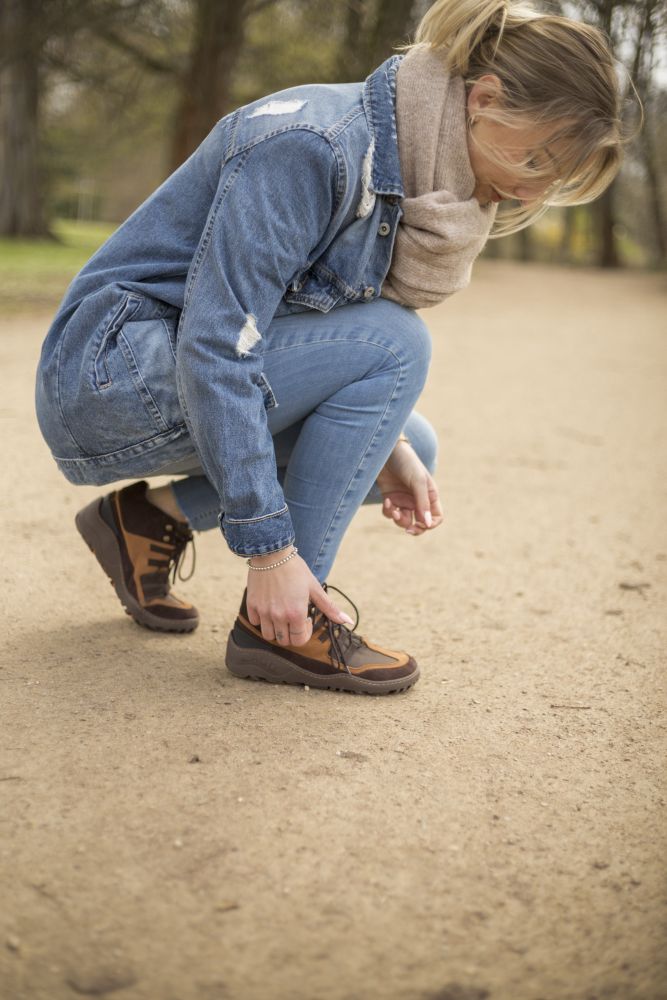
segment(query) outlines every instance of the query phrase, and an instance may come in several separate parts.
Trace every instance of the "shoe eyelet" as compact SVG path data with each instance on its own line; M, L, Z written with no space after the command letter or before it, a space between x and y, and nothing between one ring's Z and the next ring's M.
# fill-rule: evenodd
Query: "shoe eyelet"
M161 539L165 542L169 542L171 539L169 535L163 535L163 539Z

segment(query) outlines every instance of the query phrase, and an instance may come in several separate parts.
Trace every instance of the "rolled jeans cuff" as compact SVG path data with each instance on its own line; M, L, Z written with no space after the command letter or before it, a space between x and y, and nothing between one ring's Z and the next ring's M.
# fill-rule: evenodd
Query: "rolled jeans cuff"
M220 514L219 523L228 546L235 554L243 556L264 555L283 549L295 542L295 534L288 509L286 508L273 514L250 520L230 520Z

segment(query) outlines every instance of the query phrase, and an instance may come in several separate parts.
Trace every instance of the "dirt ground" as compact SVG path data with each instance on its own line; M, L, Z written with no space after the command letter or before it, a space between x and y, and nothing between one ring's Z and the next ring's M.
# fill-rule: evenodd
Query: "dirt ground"
M421 682L405 696L370 698L233 680L223 664L224 645L244 584L244 568L216 532L197 536L198 572L182 590L199 606L203 623L193 636L165 636L142 630L123 614L104 577L73 528L73 513L99 491L72 487L61 478L39 436L32 414L32 375L48 316L22 315L5 322L2 338L4 493L3 503L4 649L0 674L0 995L3 1000L56 1000L109 995L127 1000L658 1000L667 998L665 625L666 600L667 283L660 276L559 270L488 262L479 266L470 289L425 315L434 337L434 362L420 408L436 425L442 445L439 472L447 524L422 539L402 535L372 507L357 514L330 579L359 604L362 634L413 653L423 669Z

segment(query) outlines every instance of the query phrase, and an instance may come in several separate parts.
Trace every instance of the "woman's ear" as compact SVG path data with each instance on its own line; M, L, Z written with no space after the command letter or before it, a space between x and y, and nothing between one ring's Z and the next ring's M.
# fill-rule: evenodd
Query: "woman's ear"
M499 103L502 93L502 84L500 78L494 74L485 74L476 81L472 86L468 94L467 103L468 113L470 117L490 106Z

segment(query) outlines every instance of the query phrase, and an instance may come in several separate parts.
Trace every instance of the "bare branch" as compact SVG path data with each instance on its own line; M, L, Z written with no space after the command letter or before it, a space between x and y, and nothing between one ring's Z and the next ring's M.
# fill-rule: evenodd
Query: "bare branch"
M252 16L258 13L264 9L274 5L281 0L256 0L256 2L248 7L247 16Z
M178 75L175 66L171 63L161 60L147 52L142 48L119 35L109 28L101 27L94 30L97 37L109 43L119 50L129 55L147 69L165 75L173 76Z

